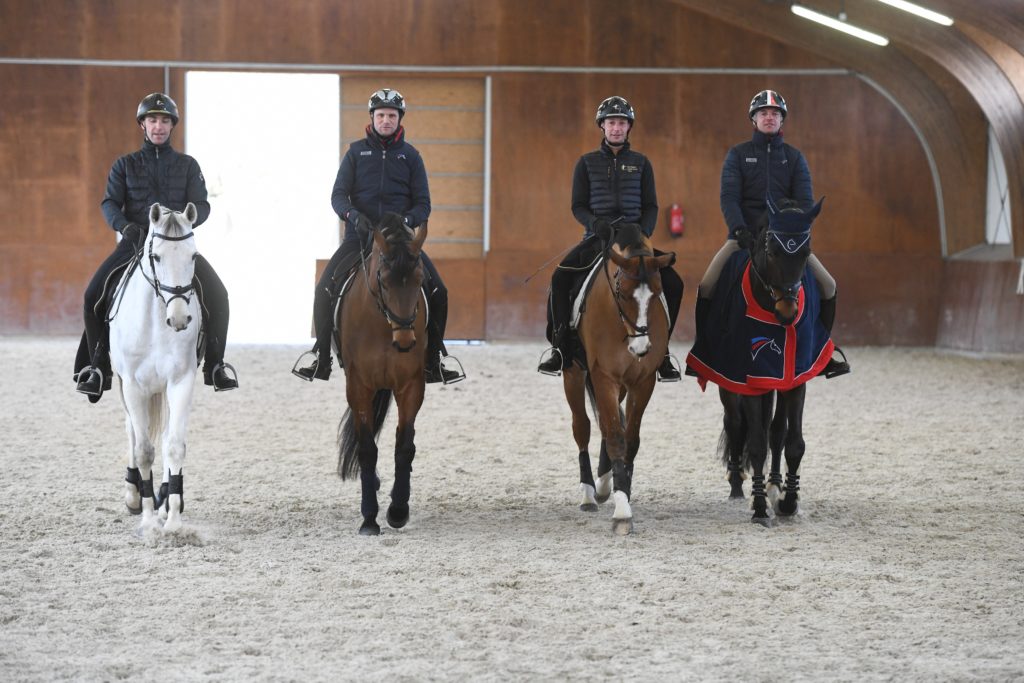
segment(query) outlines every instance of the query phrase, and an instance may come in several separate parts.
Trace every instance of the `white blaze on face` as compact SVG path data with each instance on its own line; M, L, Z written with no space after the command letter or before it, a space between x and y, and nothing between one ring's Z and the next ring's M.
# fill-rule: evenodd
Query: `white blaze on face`
M652 297L652 292L647 284L642 284L636 288L633 294L634 298L637 302L637 312L636 325L638 329L646 328L648 321L648 314L649 304ZM645 356L651 345L648 334L644 335L630 338L628 347L630 352L637 357Z

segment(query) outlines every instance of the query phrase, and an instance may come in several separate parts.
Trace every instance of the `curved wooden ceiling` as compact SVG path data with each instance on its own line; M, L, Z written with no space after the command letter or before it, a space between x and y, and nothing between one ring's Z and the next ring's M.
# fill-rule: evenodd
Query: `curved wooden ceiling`
M790 0L668 0L720 20L818 54L856 72L877 84L904 110L930 154L941 190L940 213L944 221L944 249L948 256L984 242L986 170L971 162L969 137L961 128L955 94L949 93L948 79L953 79L971 95L987 119L1004 159L1008 178L1014 257L1024 259L1024 7L1019 0L917 0L921 4L954 18L954 26L946 27L921 19L874 0L802 0L802 5L835 16L843 9L851 23L887 36L891 43L884 49L800 18L790 12Z

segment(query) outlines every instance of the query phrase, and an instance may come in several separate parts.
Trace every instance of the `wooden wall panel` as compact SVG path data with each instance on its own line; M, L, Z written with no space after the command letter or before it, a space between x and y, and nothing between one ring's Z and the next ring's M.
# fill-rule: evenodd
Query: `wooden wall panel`
M983 352L1024 353L1024 297L1016 292L1021 263L1011 261L998 262L951 260L944 263L937 344L948 348Z

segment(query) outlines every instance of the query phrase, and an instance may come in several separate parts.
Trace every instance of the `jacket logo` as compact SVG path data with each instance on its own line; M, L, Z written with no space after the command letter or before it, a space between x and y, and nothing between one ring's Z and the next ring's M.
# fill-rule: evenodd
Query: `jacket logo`
M360 152L360 156L367 156L372 155L372 151L368 150L366 151L364 151Z
M405 159L407 158L405 154L404 153L400 153L396 155L397 160L398 159Z
M629 165L623 164L621 167L621 171L629 173L634 173L639 171L639 166Z
M755 157L748 157L744 160L748 163L755 163L757 162L757 158Z

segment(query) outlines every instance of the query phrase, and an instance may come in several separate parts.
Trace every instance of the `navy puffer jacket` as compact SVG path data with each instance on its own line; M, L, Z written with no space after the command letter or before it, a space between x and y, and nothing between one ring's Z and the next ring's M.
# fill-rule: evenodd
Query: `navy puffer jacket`
M106 190L101 206L105 219L114 230L121 232L128 223L134 223L146 231L149 225L149 209L154 202L176 211L183 211L189 202L195 204L198 216L195 226L201 225L208 217L211 211L204 177L198 163L193 157L177 152L167 143L157 146L146 139L140 150L116 159L110 171Z
M384 140L368 126L365 138L353 142L342 160L332 192L332 208L346 224L344 241L359 239L353 222L358 214L364 215L376 225L383 213L394 212L405 217L407 225L414 228L427 221L431 210L430 195L425 167L419 152L404 140L404 129L400 127L390 139Z
M810 173L805 158L799 150L783 142L781 134L770 138L755 129L751 140L735 146L729 150L723 166L721 178L720 204L729 232L729 237L734 239L736 230L744 227L753 230L767 208L766 197L770 189L773 203L785 198L796 200L803 208L809 208L814 202Z
M650 236L656 226L658 210L653 169L649 160L642 154L631 149L628 142L614 155L611 149L603 139L600 149L587 153L580 158L574 170L572 194L572 212L585 229L584 237L593 235L593 223L597 216L613 220L621 217L626 222L639 224L646 235Z

